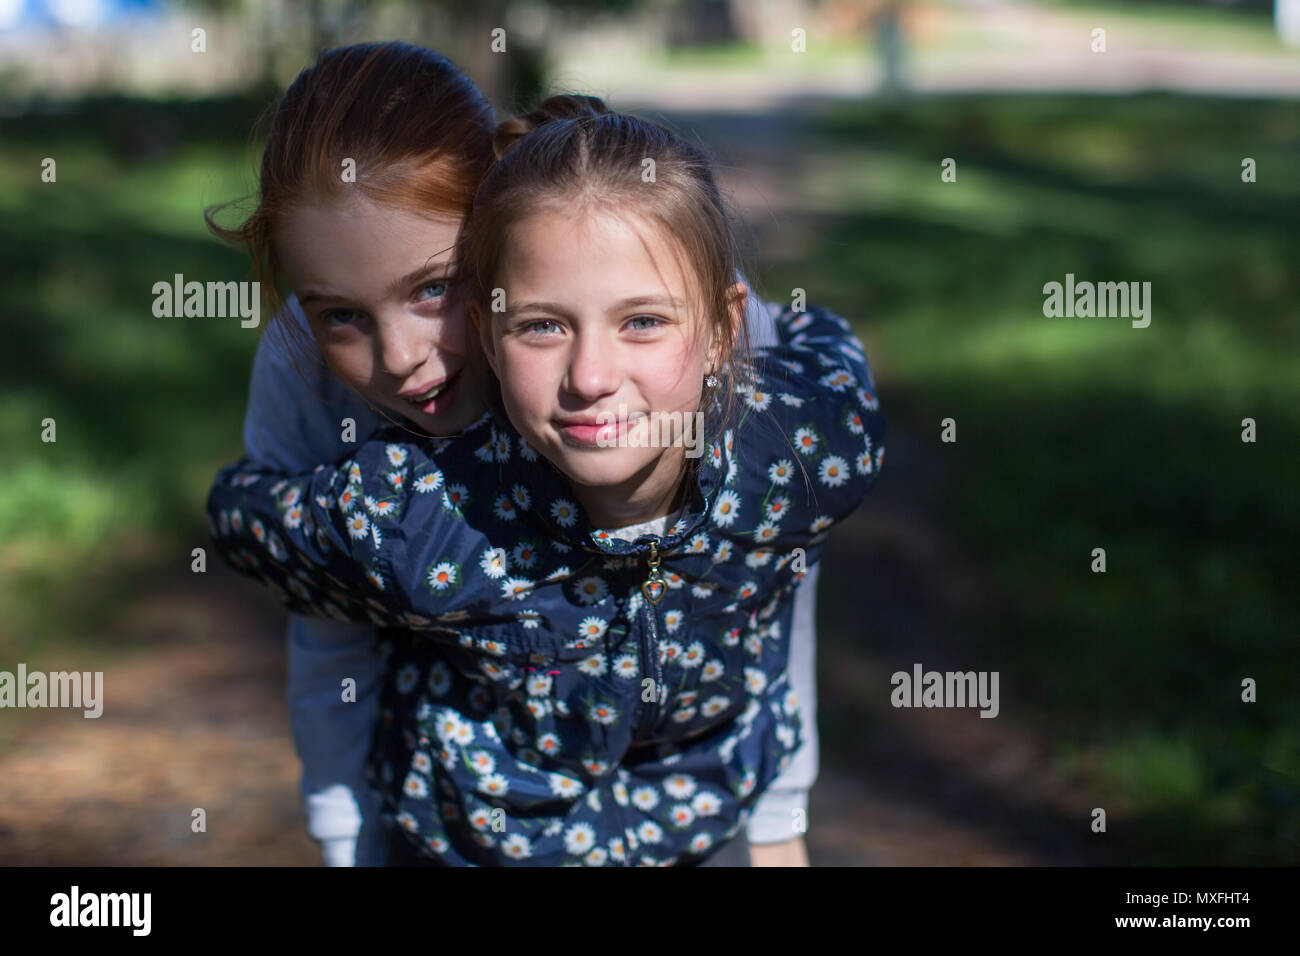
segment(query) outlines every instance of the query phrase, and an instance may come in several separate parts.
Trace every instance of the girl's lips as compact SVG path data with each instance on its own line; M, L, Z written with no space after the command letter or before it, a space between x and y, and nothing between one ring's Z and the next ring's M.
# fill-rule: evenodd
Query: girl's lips
M417 408L426 415L435 415L445 412L454 405L458 391L458 387L463 369L452 375L440 392L427 402L423 403L410 402Z
M601 445L605 443L613 444L626 432L629 423L625 420L601 424L581 424L559 425L559 431L569 443L581 445Z

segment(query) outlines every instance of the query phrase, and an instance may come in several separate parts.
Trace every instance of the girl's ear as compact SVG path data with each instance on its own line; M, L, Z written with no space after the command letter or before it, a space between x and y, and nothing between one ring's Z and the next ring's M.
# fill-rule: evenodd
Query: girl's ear
M749 291L745 282L737 281L728 292L730 313L731 313L733 341L738 341L745 318L746 304Z
M482 352L494 374L500 377L497 361L495 346L491 330L491 320L489 316L485 315L478 304L470 304L468 309L469 318L475 329L479 339Z
M731 340L733 352L738 345L745 321L745 308L749 289L744 282L736 281L727 292L728 311L731 324ZM718 336L714 336L709 348L709 362L710 370L715 371L722 368L730 357L725 353L725 345Z

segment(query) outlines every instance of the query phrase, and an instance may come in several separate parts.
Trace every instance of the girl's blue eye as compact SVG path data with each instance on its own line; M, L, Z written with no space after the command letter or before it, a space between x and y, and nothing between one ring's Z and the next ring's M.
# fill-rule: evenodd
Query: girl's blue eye
M544 327L550 327L556 331L560 327L552 320L538 320L526 324L521 330L530 334L545 335L552 333L540 330Z
M439 298L446 294L448 283L444 281L439 281L427 284L420 289L416 297L419 302L428 299ZM430 290L437 290L433 295L424 295Z
M641 316L636 316L629 320L630 323L645 322L653 323L650 325L642 326L635 330L649 330L657 327L664 322L659 317L648 315Z
M325 313L324 317L326 324L332 327L338 327L352 324L357 320L362 317L362 313L352 310L332 310Z

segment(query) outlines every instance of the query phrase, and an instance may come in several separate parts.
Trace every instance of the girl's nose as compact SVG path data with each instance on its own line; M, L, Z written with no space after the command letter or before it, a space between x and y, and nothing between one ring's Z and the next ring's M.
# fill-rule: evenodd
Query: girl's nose
M618 354L615 344L606 341L599 335L585 335L579 334L572 348L565 384L566 391L588 402L593 402L616 391L622 378L618 367Z
M432 348L432 344L428 339L427 330L423 329L420 324L404 317L380 324L377 334L378 358L383 371L389 376L400 381L409 378L426 360Z

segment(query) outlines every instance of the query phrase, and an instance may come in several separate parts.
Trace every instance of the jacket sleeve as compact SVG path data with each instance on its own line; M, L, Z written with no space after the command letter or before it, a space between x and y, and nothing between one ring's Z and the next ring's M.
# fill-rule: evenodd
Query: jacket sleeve
M301 792L310 836L320 845L327 866L362 865L384 846L379 810L372 802L365 768L377 719L385 665L377 650L371 626L293 615L287 628L288 705L293 742L302 765ZM343 700L343 679L355 681L354 699Z
M445 613L476 597L465 590L464 557L469 551L467 526L444 492L444 476L420 443L388 441L379 436L361 444L353 458L337 466L321 465L309 473L285 477L281 471L245 458L219 471L208 498L208 518L217 550L238 572L261 581L292 611L342 620L368 620L379 626L418 627L422 617Z
M885 425L864 350L844 318L814 306L804 313L783 310L775 319L781 343L760 353L754 380L738 389L743 407L737 436L728 431L724 440L743 463L745 472L758 475L754 485L745 483L746 497L727 492L728 476L715 504L714 520L733 531L752 535L753 544L780 552L820 541L829 527L851 514L871 489L883 465ZM718 508L734 508L733 514L720 514Z

